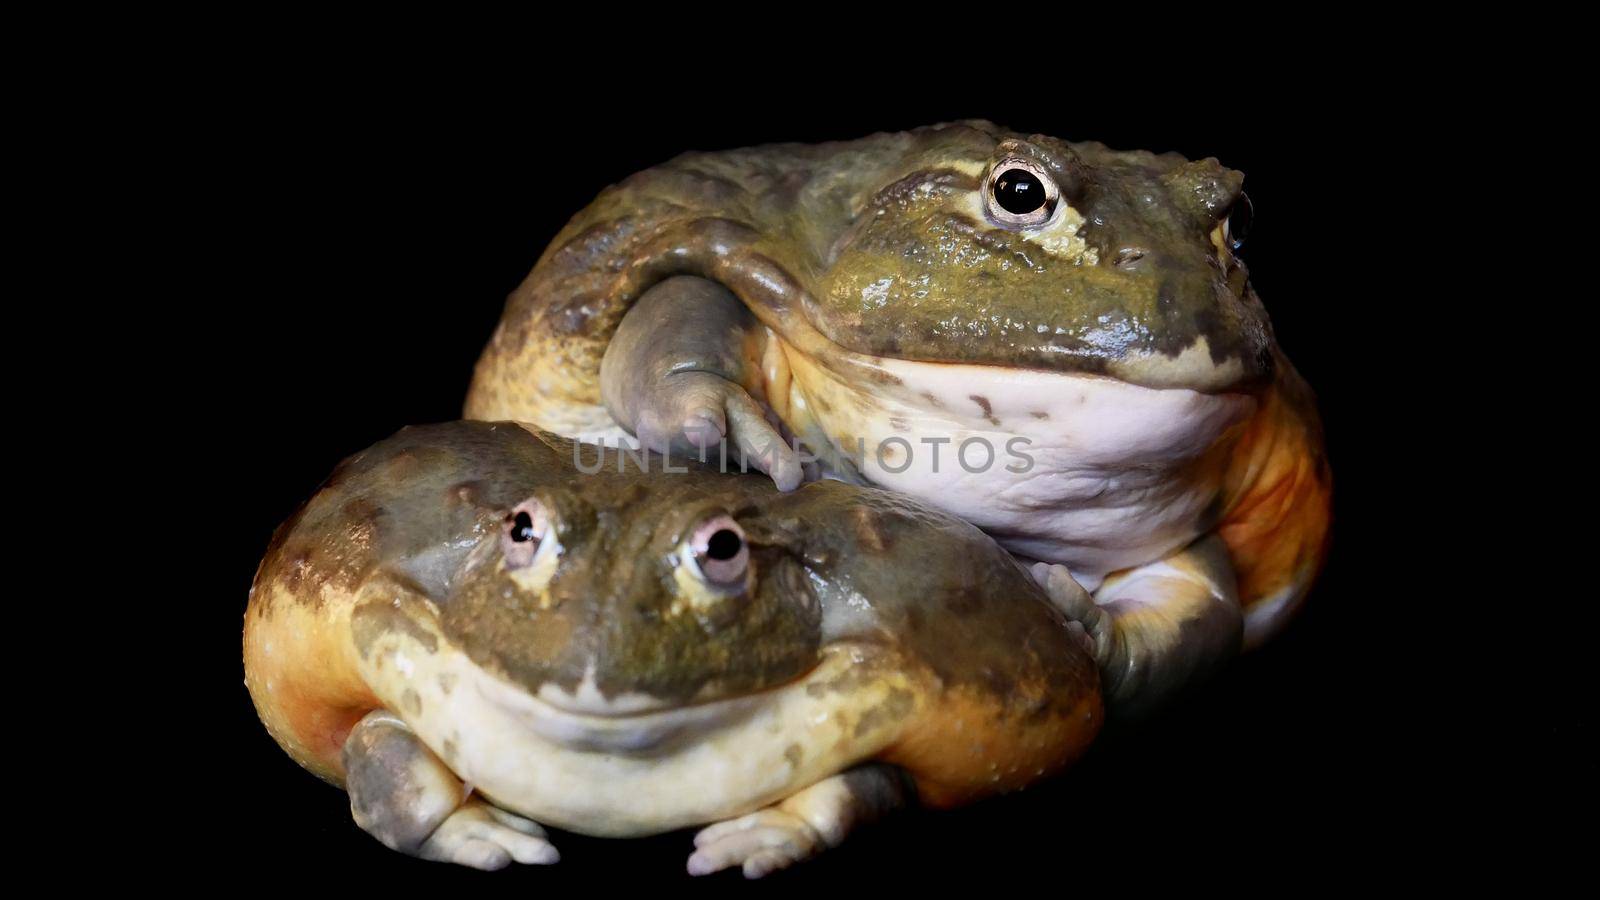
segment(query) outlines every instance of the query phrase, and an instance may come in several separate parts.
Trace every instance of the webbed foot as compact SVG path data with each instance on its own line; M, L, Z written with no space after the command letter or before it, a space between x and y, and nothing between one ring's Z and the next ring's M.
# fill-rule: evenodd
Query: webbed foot
M1048 598L1067 618L1069 630L1079 637L1081 643L1102 668L1109 659L1111 647L1115 640L1115 628L1110 616L1098 607L1089 592L1080 585L1065 566L1041 562L1033 565L1030 571L1036 581L1045 591Z
M475 798L447 766L424 745L398 717L380 709L361 719L345 742L343 756L353 818L361 828L392 849L418 857L489 870L502 868L512 861L527 864L549 864L559 861L559 854L540 825Z
M801 458L771 422L761 406L741 386L709 372L679 372L653 385L637 400L634 433L643 446L658 453L672 453L703 460L717 459L723 440L741 452L752 467L769 475L781 491L794 490L802 480Z
M838 846L854 829L910 802L915 792L903 772L892 766L876 764L861 766L819 782L766 809L706 827L695 836L696 849L686 864L690 875L705 875L739 865L747 878L759 878Z
M704 829L695 836L696 852L690 856L687 868L690 875L704 875L739 865L747 878L758 878L816 855L826 846L817 830L798 816L775 807L760 810L737 819L721 822Z
M1031 571L1052 602L1071 620L1080 623L1092 644L1092 653L1101 671L1103 690L1109 708L1122 717L1146 714L1206 677L1240 650L1244 626L1233 570L1220 539L1208 535L1161 560L1110 575L1092 598L1064 566L1039 563Z
M524 864L548 865L559 861L560 854L547 838L545 830L536 823L474 798L466 801L446 818L422 844L417 855L430 860L449 862L484 870L499 870L513 861Z
M693 276L674 276L644 291L625 315L606 350L600 366L601 396L612 418L652 451L701 458L721 457L721 442L728 441L753 467L771 476L780 490L793 490L803 478L800 454L784 439L774 417L755 397L762 390L761 357L767 331L734 294L715 281Z

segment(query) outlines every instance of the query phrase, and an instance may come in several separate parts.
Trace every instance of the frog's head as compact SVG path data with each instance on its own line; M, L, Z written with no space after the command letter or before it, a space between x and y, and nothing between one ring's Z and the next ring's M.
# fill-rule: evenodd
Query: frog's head
M1098 143L1070 143L1050 137L1013 135L986 123L967 123L915 132L903 157L853 202L853 223L826 253L826 271L815 285L807 317L826 337L850 350L886 357L937 362L960 362L1099 374L1150 387L1227 391L1261 380L1271 369L1271 327L1238 256L1250 210L1240 175L1212 159L1190 162L1175 154L1113 151Z
M738 518L754 509L748 492L768 487L757 479L713 479L670 477L630 479L618 490L600 491L594 478L583 492L556 487L539 491L505 512L494 540L485 541L471 557L440 611L440 626L481 668L564 711L591 715L634 714L754 694L799 678L819 663L820 610L798 560L783 547L747 533Z

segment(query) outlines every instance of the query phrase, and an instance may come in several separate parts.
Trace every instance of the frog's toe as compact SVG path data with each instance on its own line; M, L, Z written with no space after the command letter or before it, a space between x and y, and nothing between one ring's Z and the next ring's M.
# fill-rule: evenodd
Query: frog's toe
M788 444L763 411L762 407L740 389L737 394L730 396L725 408L728 436L750 461L753 466L771 477L779 490L787 492L798 487L803 476L801 460L795 449Z
M1075 579L1068 568L1062 565L1040 562L1032 565L1030 571L1034 579L1045 591L1052 603L1072 620L1079 621L1087 610L1095 605L1093 598Z
M707 372L683 372L650 387L650 396L642 402L630 428L645 448L662 453L678 452L706 461L719 456L715 449L725 440L744 455L750 466L771 476L781 491L795 489L802 479L802 464L798 453L785 440L767 412L739 385Z
M692 447L704 450L714 447L726 437L726 422L721 410L705 408L693 411L686 417L682 425L682 432L687 443Z
M759 878L818 854L825 846L821 836L801 818L779 809L764 809L740 818L711 825L698 833L695 839L696 851L689 857L687 868L690 875L705 875L740 865L746 878Z
M1081 623L1077 621L1068 621L1067 630L1079 644L1085 652L1093 656L1095 652L1095 642Z
M1066 566L1041 562L1033 565L1030 571L1035 580L1044 590L1051 603L1067 617L1069 628L1088 652L1100 661L1108 651L1112 627L1111 619L1096 603L1092 595L1077 582Z
M543 828L536 823L474 799L468 801L447 817L422 845L420 854L425 858L454 863L485 870L500 869L513 861L524 864L546 865L560 861L559 853L549 841Z

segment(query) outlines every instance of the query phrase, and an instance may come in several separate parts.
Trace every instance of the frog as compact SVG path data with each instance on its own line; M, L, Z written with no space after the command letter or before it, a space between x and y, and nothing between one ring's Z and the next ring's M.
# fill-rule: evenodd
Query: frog
M986 121L965 121L838 142L688 153L610 186L566 224L512 295L476 366L464 409L466 418L519 420L579 440L692 454L727 444L784 490L823 477L902 492L977 525L1030 566L1069 614L1092 633L1111 702L1132 717L1159 708L1238 654L1281 631L1301 606L1327 554L1332 482L1314 395L1282 350L1240 253L1254 213L1240 173L1217 162L1009 131Z
M625 838L698 827L686 869L697 876L734 868L758 878L837 846L855 829L905 807L943 809L1020 789L1061 771L1086 752L1106 717L1088 631L1065 617L1025 568L976 527L897 492L829 480L784 493L762 474L723 473L719 465L585 445L517 424L461 421L406 429L345 461L272 538L252 585L242 637L245 682L266 731L300 766L348 791L354 822L385 845L405 854L482 869L559 861L550 829Z

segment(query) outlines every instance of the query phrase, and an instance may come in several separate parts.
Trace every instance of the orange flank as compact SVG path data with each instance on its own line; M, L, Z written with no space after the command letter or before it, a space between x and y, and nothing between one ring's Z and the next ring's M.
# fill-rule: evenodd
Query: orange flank
M930 711L913 721L899 740L879 756L886 762L902 767L915 781L920 803L930 808L952 808L989 796L1019 789L1066 767L1085 752L1103 724L1104 712L1097 680L1090 679L1076 698L1061 698L1053 703L1041 695L1048 689L1042 684L1034 686L1039 702L1050 706L1047 712L1006 709L991 692L965 687L949 690ZM1026 692L1029 685L1017 684L1016 692Z
M1235 450L1222 493L1229 500L1217 530L1227 546L1238 575L1239 596L1248 616L1252 607L1265 601L1282 602L1281 608L1263 611L1271 621L1247 632L1247 643L1256 644L1284 621L1315 578L1326 554L1331 511L1331 475L1323 448L1321 429L1311 392L1289 363L1279 356L1279 379L1264 396L1261 407L1247 424Z
M300 764L325 780L343 783L342 749L349 732L364 715L382 705L357 672L350 636L348 598L326 598L327 609L320 610L281 592L270 604L256 596L245 616L244 652L245 678L259 715L275 740ZM272 586L261 585L260 591L274 590Z

